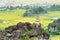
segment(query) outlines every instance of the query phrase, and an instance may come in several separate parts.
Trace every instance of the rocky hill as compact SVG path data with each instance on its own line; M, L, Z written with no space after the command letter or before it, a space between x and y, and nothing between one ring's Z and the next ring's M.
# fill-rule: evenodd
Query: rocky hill
M27 38L25 39L27 40L28 39L29 40L31 38L38 37L36 38L40 40L40 39L44 40L42 39L48 40L49 38L49 34L45 32L43 28L42 29L41 25L42 24L38 25L35 23L32 24L28 22L24 22L23 24L23 22L19 22L18 24L17 22L17 25L10 26L6 28L4 29L6 30L0 30L0 40L19 40L23 37Z
M48 28L49 32L60 32L60 19L58 19L54 21L48 25Z

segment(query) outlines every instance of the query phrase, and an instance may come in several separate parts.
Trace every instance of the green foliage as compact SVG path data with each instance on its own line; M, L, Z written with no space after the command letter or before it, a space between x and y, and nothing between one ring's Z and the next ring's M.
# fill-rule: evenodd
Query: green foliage
M59 32L53 32L50 34L55 35L59 35Z
M55 4L51 6L49 10L54 11L60 11L60 5L55 5Z
M46 12L47 13L47 11L46 11L41 7L35 7L31 9L29 9L25 12L23 16L26 17L26 16L30 16L30 17L35 15L38 14L42 14Z
M35 7L37 8L33 8L33 11L36 13L41 13L45 10L41 7Z
M0 23L3 23L3 20L0 20Z

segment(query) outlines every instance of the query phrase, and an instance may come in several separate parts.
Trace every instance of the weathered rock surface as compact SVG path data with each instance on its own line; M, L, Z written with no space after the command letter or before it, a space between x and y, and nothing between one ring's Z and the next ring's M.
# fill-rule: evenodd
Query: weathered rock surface
M58 32L56 31L60 32L60 19L58 19L54 21L48 25L48 28L49 32Z
M37 37L37 39L39 35L40 37L38 38L42 37L44 39L48 40L49 38L49 34L44 31L45 30L41 28L41 25L38 25L35 23L32 24L28 22L22 23L24 22L20 22L18 23L17 24L17 25L10 26L6 28L4 29L6 30L0 30L0 40L6 40L4 39L9 40L20 40L21 37L26 37L27 35L28 38Z

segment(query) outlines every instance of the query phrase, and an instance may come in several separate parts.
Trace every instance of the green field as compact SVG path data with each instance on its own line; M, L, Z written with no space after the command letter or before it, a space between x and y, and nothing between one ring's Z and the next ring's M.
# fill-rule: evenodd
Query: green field
M34 23L36 21L36 17L31 16L33 17L23 17L23 13L24 14L26 10L20 9L19 10L15 10L7 11L0 11L0 29L3 29L11 25L14 25L18 23L19 22L27 22ZM57 19L58 18L60 18L60 12L59 11L55 11L53 12L49 12L46 14L41 14L40 17L40 23L42 24L42 28L47 29L48 24ZM56 35L58 36L53 36L52 35L51 40L60 40L60 36Z

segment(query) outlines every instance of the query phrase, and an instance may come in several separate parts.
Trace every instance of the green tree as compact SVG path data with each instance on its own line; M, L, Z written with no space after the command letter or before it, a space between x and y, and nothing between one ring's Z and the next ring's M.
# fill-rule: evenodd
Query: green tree
M24 13L23 17L24 15L24 17L29 15L31 16L34 16L35 14L39 15L39 14L44 12L45 10L41 7L34 7L29 9Z

